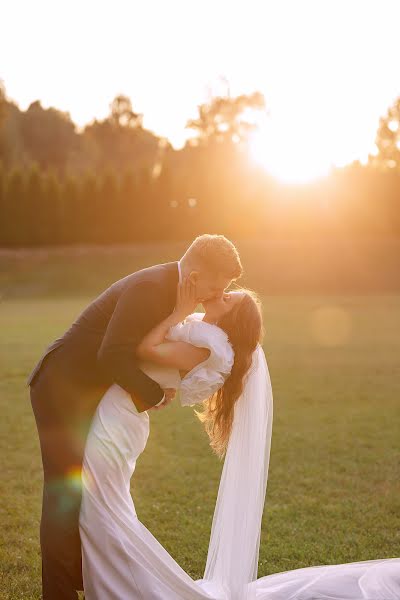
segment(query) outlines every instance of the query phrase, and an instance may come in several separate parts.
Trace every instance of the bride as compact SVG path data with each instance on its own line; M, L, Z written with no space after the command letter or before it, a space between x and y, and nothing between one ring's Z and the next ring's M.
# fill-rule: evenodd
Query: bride
M204 578L194 581L175 561L138 518L130 492L130 481L138 458L145 448L149 433L149 411L138 412L129 394L117 384L113 384L104 395L98 407L86 444L82 475L83 494L80 517L84 590L86 600L388 600L400 600L400 558L394 558L302 568L257 578L257 572L262 514L265 500L272 432L273 402L270 377L264 353L260 344L262 337L261 303L253 292L243 289L225 294L221 299L204 302L205 313L196 313L195 294L189 280L178 285L176 306L172 314L148 333L136 349L142 370L165 388L179 388L181 405L186 406L202 403L204 411L195 413L204 424L213 449L224 461L212 525Z

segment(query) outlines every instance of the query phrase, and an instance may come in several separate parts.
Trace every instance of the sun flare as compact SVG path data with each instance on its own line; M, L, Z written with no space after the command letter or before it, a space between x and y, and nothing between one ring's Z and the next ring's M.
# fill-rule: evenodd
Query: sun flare
M286 137L282 136L272 135L272 131L261 129L251 137L249 146L250 158L282 183L291 184L297 184L306 183L328 174L330 170L331 166L329 159L324 153L315 153L315 145L312 141L309 145L306 139L291 139L290 144Z
M294 184L313 180L328 173L332 164L340 166L356 160L365 160L373 149L379 118L398 95L398 27L400 8L398 0L340 2L313 0L298 2L291 0L233 2L204 0L202 11L194 11L192 3L178 0L137 2L115 0L111 12L108 4L89 0L71 4L39 0L33 3L6 0L0 17L4 23L0 37L1 73L9 97L24 110L38 98L46 108L52 106L69 113L80 130L94 118L103 119L108 115L110 102L116 94L123 93L131 98L134 110L142 114L144 127L169 140L176 150L182 148L191 133L186 128L187 120L197 117L197 106L226 91L226 83L233 96L258 91L264 94L271 123L260 129L251 142L251 158L280 181ZM59 19L59 6L68 7L63 13L63 27L55 32L48 24ZM132 59L135 55L143 58L132 69ZM110 44L104 44L104 30L110 33ZM141 23L132 37L132 21ZM20 39L29 52L21 54ZM74 31L74 44L70 43L70 31ZM88 30L92 52L88 53ZM96 19L96 28L92 28L93 14ZM229 28L225 24L229 13ZM21 3L24 17L21 21Z

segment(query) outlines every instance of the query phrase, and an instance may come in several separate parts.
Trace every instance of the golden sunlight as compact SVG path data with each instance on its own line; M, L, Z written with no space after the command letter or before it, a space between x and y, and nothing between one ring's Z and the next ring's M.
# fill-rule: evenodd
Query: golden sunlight
M197 115L197 106L211 97L226 92L226 82L233 96L258 91L264 95L269 118L250 142L250 157L279 180L288 183L306 182L328 174L332 164L339 166L367 156L372 151L379 118L398 93L397 70L397 19L386 16L398 12L396 0L386 3L317 1L297 2L290 0L238 2L235 8L226 0L217 3L205 0L208 9L196 13L197 27L192 29L193 7L178 0L130 3L124 0L115 0L116 11L111 15L108 5L90 0L70 6L63 16L64 28L55 34L46 28L46 21L58 18L56 3L45 0L24 4L24 21L20 19L20 1L7 2L7 24L0 39L0 53L3 59L2 74L9 97L19 103L24 110L38 98L44 107L53 106L69 112L79 131L94 118L103 119L108 115L110 99L121 92L131 98L134 110L143 114L143 127L169 140L175 149L182 149L189 136L185 123ZM88 31L94 15L98 26L90 32L94 60L87 52ZM118 44L103 45L104 30L118 36ZM14 30L18 31L30 53L21 55ZM131 56L144 57L132 72ZM230 27L222 27L228 10L230 15ZM131 35L132 20L142 25ZM70 45L70 33L74 30L74 44ZM53 71L62 74L55 83ZM91 86L85 85L90 71ZM40 29L30 27L36 20ZM180 19L169 18L175 12ZM46 18L37 19L38 11Z
M316 153L314 144L308 144L306 139L300 140L290 140L290 144L286 137L281 136L280 138L274 139L267 134L265 130L261 130L252 136L249 147L251 159L264 168L269 173L282 182L291 184L304 183L315 179L327 175L331 167L329 162L323 154Z

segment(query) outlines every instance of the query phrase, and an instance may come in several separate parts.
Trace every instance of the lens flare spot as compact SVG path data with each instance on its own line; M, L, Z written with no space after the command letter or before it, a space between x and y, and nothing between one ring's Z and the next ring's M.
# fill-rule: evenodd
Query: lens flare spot
M311 328L313 336L321 346L332 347L338 346L346 344L349 339L351 332L351 318L348 312L340 307L331 305L317 308L312 314L311 323Z
M67 471L66 477L66 481L69 487L79 490L80 490L82 486L81 477L81 467L79 466L74 466Z

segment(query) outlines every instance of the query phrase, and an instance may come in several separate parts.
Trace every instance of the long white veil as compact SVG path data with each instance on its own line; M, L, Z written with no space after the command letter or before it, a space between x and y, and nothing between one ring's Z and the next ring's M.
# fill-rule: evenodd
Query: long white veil
M273 420L273 400L270 376L264 352L259 343L253 354L251 367L245 377L242 394L235 404L233 424L225 457L212 524L211 533L204 578L221 588L229 600L253 600L256 596L255 585L250 584L257 579L261 524L267 484Z

